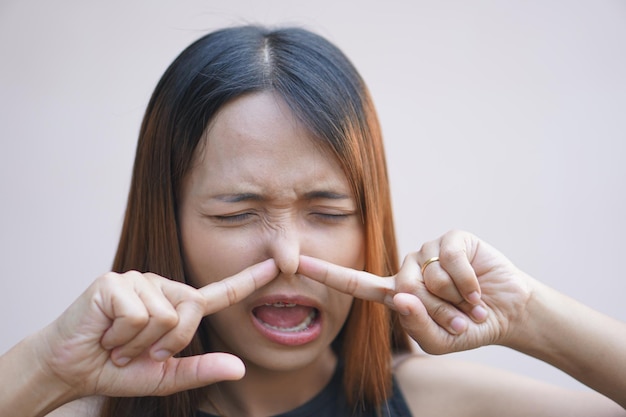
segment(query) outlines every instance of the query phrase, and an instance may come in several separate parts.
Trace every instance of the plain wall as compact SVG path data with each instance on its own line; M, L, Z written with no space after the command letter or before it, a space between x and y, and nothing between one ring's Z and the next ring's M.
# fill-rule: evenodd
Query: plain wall
M109 269L121 227L139 123L153 87L169 63L192 41L210 30L239 23L300 24L329 38L347 53L368 83L377 106L385 134L400 247L403 255L454 227L472 231L507 254L518 266L542 281L607 314L626 321L624 260L626 252L626 163L626 4L622 1L350 1L322 0L303 2L289 0L169 1L34 1L0 0L0 332L0 353L54 319L98 276ZM579 384L550 366L498 346L457 355L579 389Z

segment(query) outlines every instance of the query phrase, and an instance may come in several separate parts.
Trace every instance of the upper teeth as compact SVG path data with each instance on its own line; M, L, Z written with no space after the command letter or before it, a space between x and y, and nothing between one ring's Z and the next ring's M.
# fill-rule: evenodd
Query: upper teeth
M298 304L294 303L276 302L274 303L265 303L266 306L278 307L279 308L290 307L294 307Z

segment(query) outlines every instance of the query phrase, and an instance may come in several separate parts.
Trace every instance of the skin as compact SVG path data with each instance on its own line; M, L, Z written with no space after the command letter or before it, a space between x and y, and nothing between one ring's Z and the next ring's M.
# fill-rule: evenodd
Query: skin
M347 182L338 166L299 125L281 100L268 93L241 98L223 109L211 126L182 193L180 219L185 259L194 287L151 274L107 274L97 279L59 318L0 357L0 374L5 382L0 391L0 415L41 416L55 409L54 416L97 416L100 395L161 395L211 384L205 410L214 411L216 407L230 415L257 416L274 414L301 405L326 384L337 361L329 346L345 320L353 297L370 299L396 309L407 332L429 353L440 354L491 344L504 345L553 364L598 392L573 392L502 372L438 357L415 355L398 359L395 374L414 416L626 416L626 325L594 311L529 277L493 248L472 234L453 230L407 256L399 273L391 277L379 277L363 272L363 236ZM321 310L324 325L319 337L309 344L287 348L267 341L251 325L251 309L267 296L297 294L306 294ZM182 359L171 357L187 344L205 315L213 349L237 354L213 353ZM256 198L219 198L232 194L255 193ZM435 255L441 259L422 270L422 266Z
M80 404L71 401L92 396L165 395L184 389L203 386L220 380L242 378L244 367L240 359L226 353L213 353L185 358L163 357L158 352L178 352L189 343L201 318L240 300L277 276L278 270L273 260L266 260L224 280L199 289L152 274L143 274L133 271L122 274L110 273L100 277L58 318L47 327L25 339L0 358L0 368L3 379L12 383L3 385L0 395L3 415L42 416L66 403L71 403L54 415L74 415L71 409L89 410L83 415L97 415L97 400L79 400Z
M402 325L427 353L440 354L464 350L490 344L499 344L533 356L557 367L606 396L591 392L573 392L507 373L445 359L414 356L397 367L396 374L414 415L508 416L622 416L626 415L626 355L623 348L626 344L626 324L603 315L545 286L521 271L499 252L475 236L462 231L452 231L438 239L427 243L418 251L407 256L398 274L390 277L380 277L361 271L342 267L314 258L301 256L299 271L308 277L355 296L384 303L400 312ZM427 266L422 275L420 266L433 256L439 256L440 260ZM463 321L460 331L451 326L452 321Z
M193 285L202 286L218 281L252 264L272 257L280 271L277 278L239 303L207 317L206 321L212 350L231 352L243 359L246 365L246 376L240 381L220 384L211 390L211 402L229 415L261 416L287 411L313 397L329 381L337 359L330 346L347 318L354 297L297 274L300 254L304 254L324 259L335 264L360 269L364 266L363 227L349 184L339 164L298 122L282 99L266 91L241 97L223 107L213 120L200 147L192 170L185 182L180 203L180 226L188 277ZM264 337L253 325L253 309L269 300L281 300L301 296L318 308L322 325L321 334L313 341L297 346L286 346ZM204 408L210 411L216 410L207 402Z

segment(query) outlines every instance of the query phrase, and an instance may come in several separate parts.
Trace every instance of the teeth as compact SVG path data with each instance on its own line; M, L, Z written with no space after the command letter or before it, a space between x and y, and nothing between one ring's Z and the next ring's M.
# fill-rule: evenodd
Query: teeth
M286 328L275 326L266 323L262 323L267 327L276 330L284 332L297 332L306 330L315 318L317 314L316 315L316 310L312 310L309 314L303 321L303 322L296 326L288 328Z
M288 303L280 302L277 302L273 303L267 303L264 305L280 308L290 307L294 307L298 304L294 303Z

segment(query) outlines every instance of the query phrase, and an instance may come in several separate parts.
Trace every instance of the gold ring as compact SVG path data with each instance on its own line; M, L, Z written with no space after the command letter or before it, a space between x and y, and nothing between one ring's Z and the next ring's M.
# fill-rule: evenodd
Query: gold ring
M423 277L426 267L429 265L434 262L439 262L439 258L440 257L436 256L429 259L422 265L421 270L421 274Z

